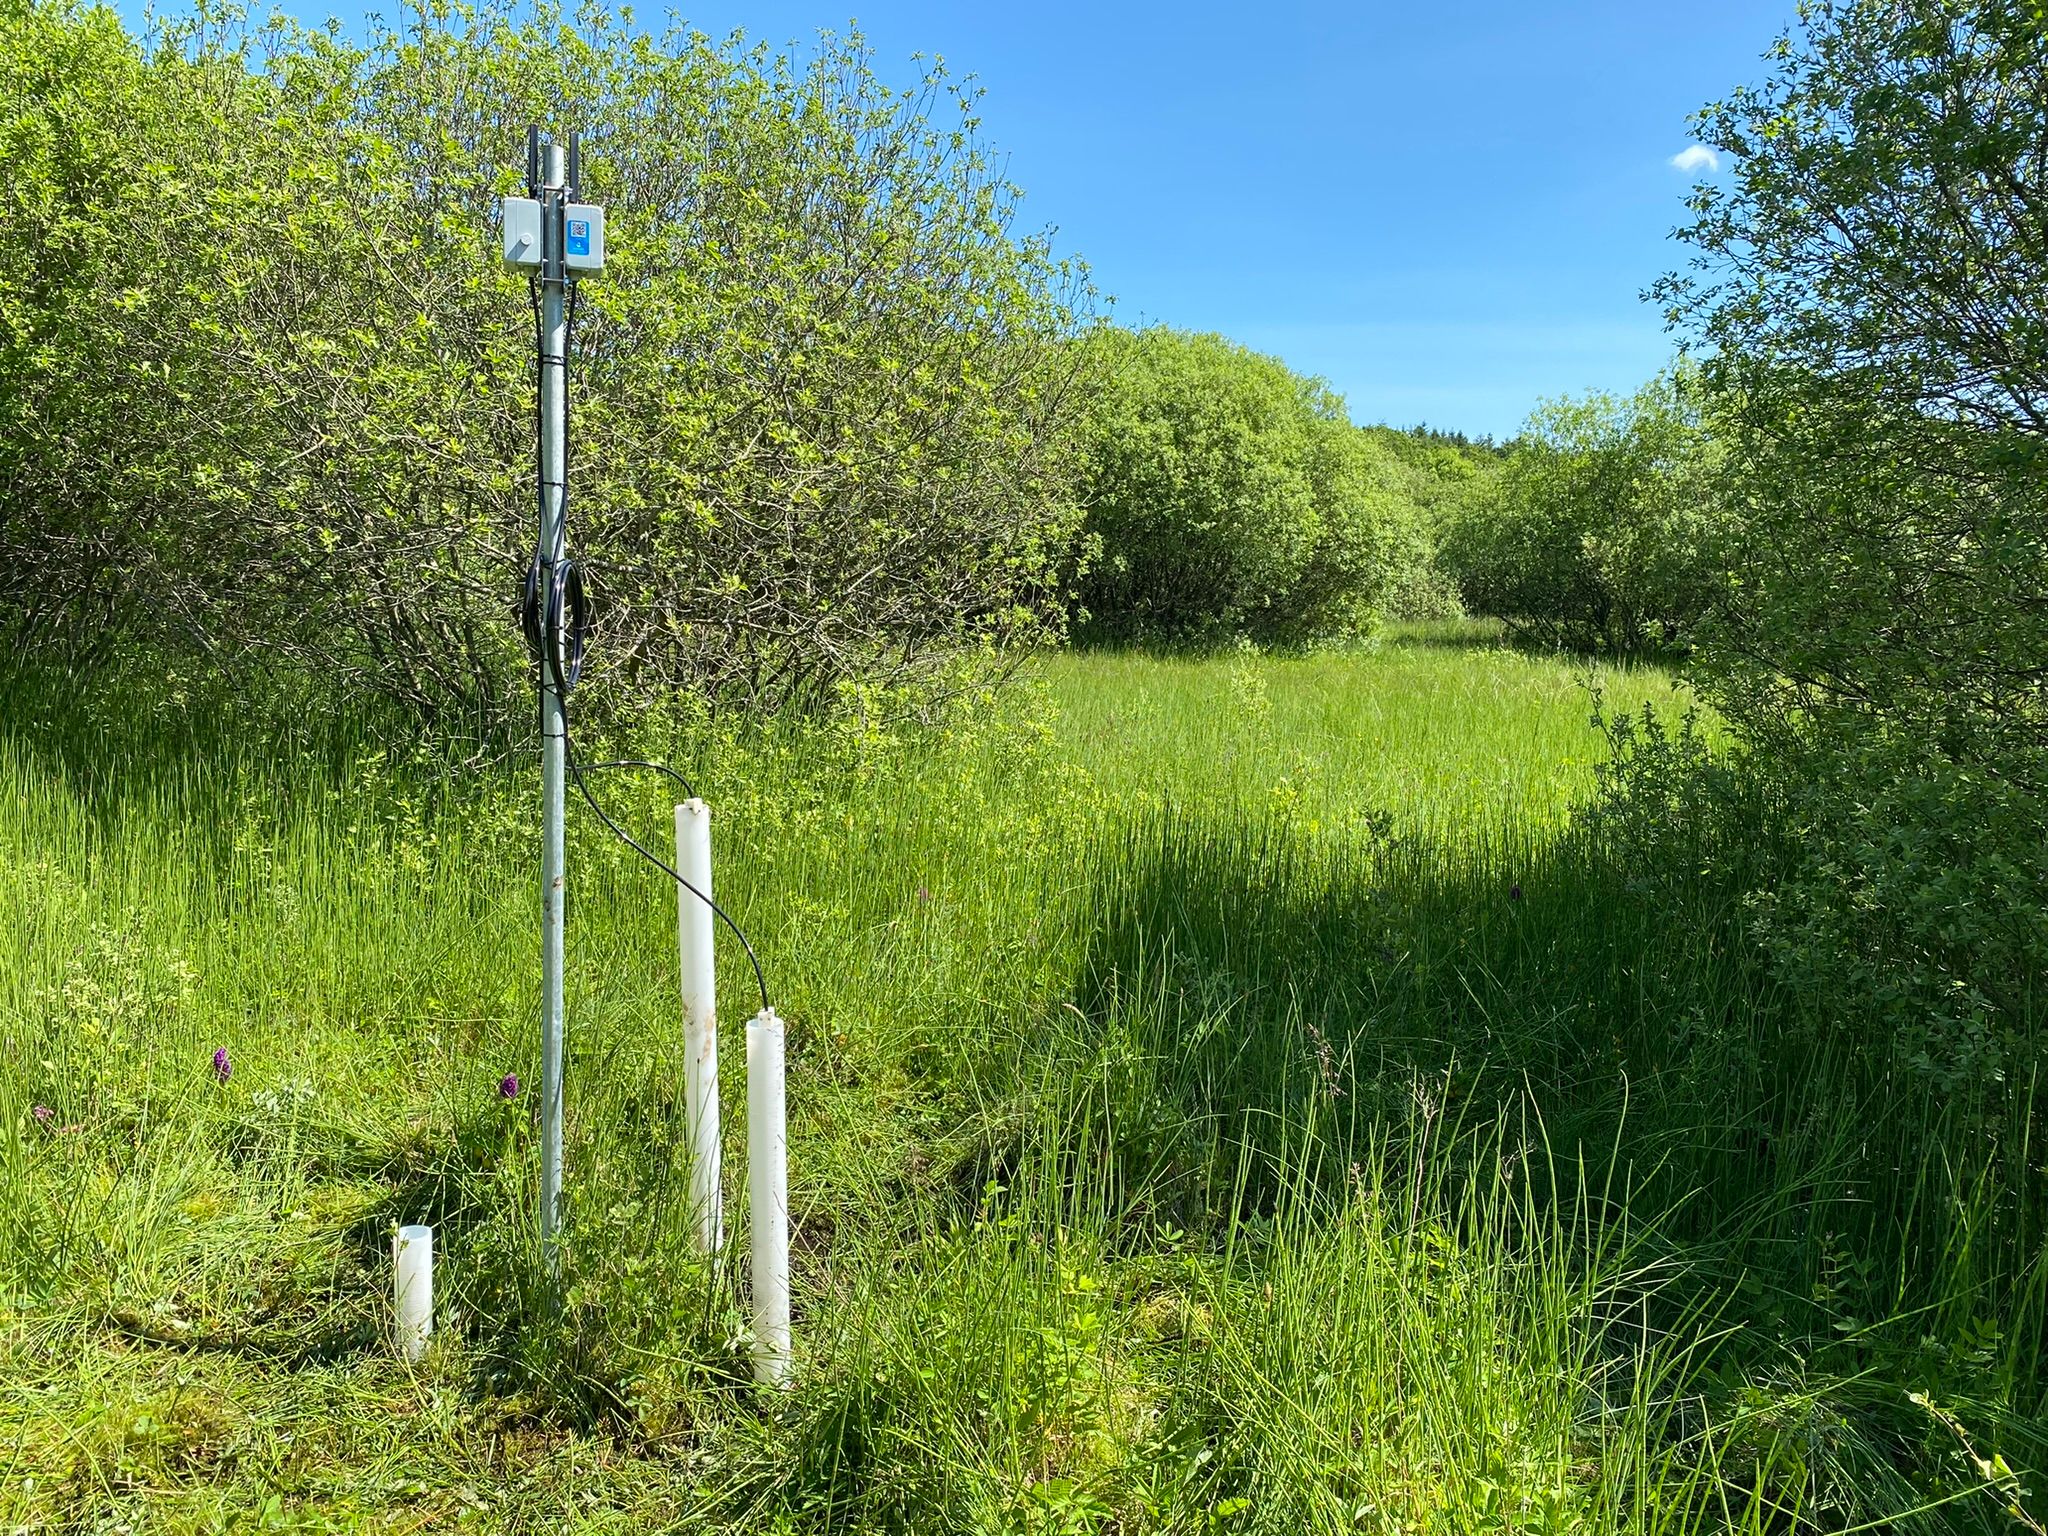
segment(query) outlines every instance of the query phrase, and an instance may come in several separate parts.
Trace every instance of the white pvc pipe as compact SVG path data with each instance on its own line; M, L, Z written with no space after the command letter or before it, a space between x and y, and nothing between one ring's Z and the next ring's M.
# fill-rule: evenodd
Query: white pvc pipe
M699 1251L711 1255L723 1247L720 1110L715 999L714 914L706 899L712 896L710 812L704 801L694 797L675 807L676 870L696 891L677 885L678 923L685 1048L685 1121L690 1154L689 1194Z
M748 1168L751 1226L752 1296L755 1316L754 1373L757 1381L774 1387L787 1384L791 1370L791 1351L784 1047L784 1024L771 1008L764 1008L747 1026L748 1104Z
M400 1357L409 1362L417 1362L425 1352L433 1325L433 1228L424 1224L399 1227L394 1239L394 1268L395 1342Z

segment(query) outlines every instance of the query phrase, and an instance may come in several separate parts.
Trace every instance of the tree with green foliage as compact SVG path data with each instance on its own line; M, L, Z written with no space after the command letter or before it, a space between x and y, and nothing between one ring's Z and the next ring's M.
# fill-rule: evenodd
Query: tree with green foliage
M154 588L150 605L165 623L175 623L176 594L153 575L154 558L167 538L159 508L191 481L158 460L166 445L148 436L164 412L150 407L180 387L168 348L149 353L135 346L136 314L150 302L160 253L128 239L150 196L183 192L148 174L147 158L136 147L165 139L165 114L146 62L110 11L35 5L0 12L0 203L18 245L0 273L0 545L15 576L16 649L33 637L40 653L58 647L89 658L110 643L132 590Z
M1424 427L1401 430L1382 425L1361 429L1389 463L1396 491L1397 512L1391 572L1382 603L1387 618L1409 620L1452 620L1466 614L1459 583L1445 556L1445 539L1450 526L1492 504L1501 457L1490 441Z
M1733 589L1708 651L1714 695L1746 745L1749 770L1768 785L1797 862L1760 906L1762 930L1788 977L1829 1014L1853 1016L1951 1089L1988 1090L2002 1073L2033 1073L2048 934L2048 670L2048 112L2048 29L2039 6L2014 0L1824 0L1807 8L1803 33L1777 44L1771 78L1705 110L1699 135L1732 161L1732 176L1695 191L1692 270L1660 285L1672 318L1702 341L1728 448L1728 477L1747 503Z
M1095 553L1080 588L1088 635L1100 640L1203 644L1241 635L1261 643L1298 644L1360 632L1372 622L1393 553L1394 497L1384 460L1349 423L1341 400L1323 384L1222 338L1158 328L1139 332L1103 327L1085 343L1098 386L1087 428L1080 484Z
M164 648L211 668L278 662L385 695L440 731L494 741L527 718L526 664L510 613L531 543L532 321L525 283L498 268L496 199L517 189L527 122L583 126L587 191L610 208L612 267L578 302L570 518L598 607L586 708L624 712L688 691L765 709L900 682L927 688L964 661L1057 631L1063 606L1058 572L1077 523L1067 456L1078 359L1067 341L1087 292L1079 274L1014 226L1018 192L998 174L966 95L935 72L906 92L883 84L860 40L826 41L805 61L677 30L657 39L602 8L531 18L438 4L361 46L289 26L191 21L142 48L102 12L36 0L1 20L0 210L47 247L3 276L10 389L0 411L0 534L42 646L84 657L113 645Z
M1601 393L1546 402L1534 413L1502 464L1490 496L1458 506L1442 537L1442 558L1457 579L1466 606L1551 644L1631 652L1686 643L1717 594L1719 546L1725 519L1714 473L1715 452L1699 411L1689 373L1662 375L1625 401Z

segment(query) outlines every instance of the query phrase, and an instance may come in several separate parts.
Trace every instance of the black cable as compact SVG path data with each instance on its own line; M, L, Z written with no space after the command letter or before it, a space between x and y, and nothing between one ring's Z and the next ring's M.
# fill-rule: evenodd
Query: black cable
M649 770L663 774L680 786L688 798L696 798L696 793L689 779L672 766L647 760L621 759L581 765L584 772L628 768Z
M747 934L721 905L626 831L597 801L584 779L586 765L577 764L571 741L567 700L580 678L589 628L588 604L580 569L565 555L568 500L565 464L553 546L544 552L538 545L526 574L520 617L526 640L543 671L543 685L553 680L561 726L565 765L593 814L621 841L705 905L727 927L741 945L751 965L764 1012L771 1008L763 967ZM546 365L544 323L540 281L529 278L529 292L535 319L536 347L535 440L546 431L542 399ZM567 385L566 350L574 329L579 284L564 277L567 292L562 387L565 446L567 439L569 396ZM652 761L625 759L587 765L588 770L638 768L665 773L695 799L690 781L674 768ZM537 482L538 518L545 525L548 484Z
M771 1008L764 972L757 954L745 932L725 909L706 892L699 889L672 866L638 841L610 816L591 794L572 750L565 710L563 716L563 735L565 763L583 798L602 823L618 838L648 862L706 905L740 942L754 972L763 1010Z

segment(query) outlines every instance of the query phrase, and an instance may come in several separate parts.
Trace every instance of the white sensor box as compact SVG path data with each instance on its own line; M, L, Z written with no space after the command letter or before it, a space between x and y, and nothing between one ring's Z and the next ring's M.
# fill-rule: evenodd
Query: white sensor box
M539 271L543 263L541 204L536 199L507 197L502 203L503 261L508 269L531 272Z
M604 243L604 211L601 205L566 203L563 209L563 266L570 273L600 273L605 266Z

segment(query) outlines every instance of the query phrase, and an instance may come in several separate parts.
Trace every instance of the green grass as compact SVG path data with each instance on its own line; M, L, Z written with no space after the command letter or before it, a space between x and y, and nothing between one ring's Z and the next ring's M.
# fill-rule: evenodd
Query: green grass
M683 1216L672 893L578 817L570 894L570 1237L558 1307L535 1268L532 1095L504 1104L499 1077L537 1075L529 777L400 770L307 710L255 704L204 727L162 695L49 689L0 746L0 972L1 1275L0 1526L45 1530L1421 1531L2012 1530L2005 1470L2043 1465L2044 1203L2030 1084L1973 1105L1937 1102L1793 1011L1748 949L1729 860L1671 836L1645 861L1572 824L1601 751L1585 686L1566 662L1415 635L1366 655L1186 662L1098 655L1049 658L1023 692L916 734L837 728L675 738L715 812L722 893L757 940L790 1035L799 1382L766 1399L747 1382L743 1294L691 1255ZM384 1340L390 1228L420 1218L440 1228L442 1328L420 1369L399 1365ZM743 1125L736 1027L757 1004L730 947L721 963L729 1128ZM1611 708L1683 707L1663 673L1613 670L1598 680ZM659 786L617 779L605 791L650 836L667 824Z
M1362 818L1392 815L1404 829L1453 843L1477 827L1511 822L1544 832L1555 830L1589 786L1602 739L1588 727L1594 689L1614 710L1673 701L1667 678L1654 670L1555 659L1497 645L1475 644L1486 633L1472 626L1429 642L1399 631L1379 655L1200 661L1083 653L1053 657L1042 673L1058 707L1066 753L1125 811L1170 804L1238 817L1276 815L1312 831L1354 831Z

